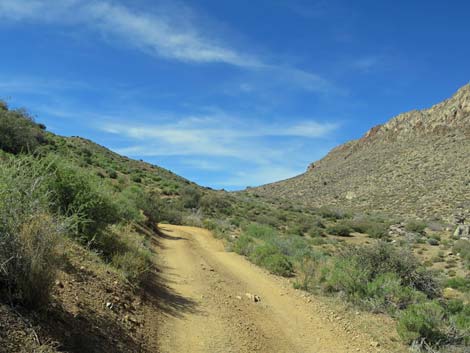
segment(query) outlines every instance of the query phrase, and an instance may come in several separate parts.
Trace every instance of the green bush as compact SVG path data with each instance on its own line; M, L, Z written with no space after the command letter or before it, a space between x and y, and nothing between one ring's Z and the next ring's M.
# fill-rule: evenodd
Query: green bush
M42 163L31 158L23 158L15 160L0 161L0 290L5 290L11 300L20 302L29 307L38 307L48 302L50 290L54 280L59 261L58 245L60 241L60 234L66 230L65 223L49 213L49 203L47 190L44 186L44 180L48 177L47 170Z
M304 246L301 250L299 250L294 258L297 265L297 279L295 283L295 287L299 289L308 290L306 291L312 290L315 284L315 276L316 276L319 263L324 260L324 255L321 253L310 249Z
M137 286L141 284L147 279L152 267L152 255L146 242L145 238L134 231L131 225L116 225L107 230L98 240L96 247L104 259L120 271L126 280L131 284Z
M470 292L470 278L456 277L451 279L450 279L446 281L446 286L452 288L457 289L464 292Z
M324 271L323 286L327 292L342 292L349 298L347 299L358 302L363 298L365 298L367 284L370 280L370 275L367 269L362 268L357 258L349 258L342 256L338 258L331 260L328 267L324 268L323 273Z
M200 201L200 205L204 213L210 215L218 215L216 214L230 215L233 210L232 204L227 196L223 194L212 192L206 194L202 197Z
M112 169L108 169L110 170L107 170L107 175L108 173L109 178L113 179L117 179L118 177L118 175L116 171Z
M366 233L372 238L379 239L383 239L387 237L388 235L388 225L379 223L373 223L367 228Z
M131 177L131 181L133 181L135 183L142 183L142 178L138 175L132 175Z
M305 216L303 216L296 219L295 219L289 227L292 234L295 234L303 236L304 235L311 234L312 230L316 230L324 228L324 226L321 220L319 219L309 217Z
M461 302L455 304L451 307L449 311L452 314L449 319L451 328L454 333L454 340L459 341L461 340L466 346L470 345L470 304L464 304Z
M407 286L403 286L400 278L394 273L385 273L379 275L371 282L367 283L365 293L366 300L364 301L371 310L375 312L389 311L392 312L406 308L411 304L417 303L425 299L425 295Z
M326 234L324 229L320 227L313 227L308 231L308 235L313 238L317 238L324 237Z
M345 253L343 256L349 256L357 258L361 263L361 267L366 268L370 275L374 279L377 275L389 272L397 274L404 286L409 286L424 293L430 298L435 298L440 295L441 289L435 274L427 270L418 260L411 251L403 248L396 248L384 242L380 242L375 245L371 246L360 247Z
M279 249L275 245L270 243L265 244L256 246L252 252L249 256L249 259L256 264L267 269L271 272L278 275L284 276L288 276L292 275L293 271L293 266L287 257L281 253Z
M247 235L254 238L261 239L269 239L274 237L277 233L275 229L269 226L255 223L251 223L243 227L243 232Z
M237 253L244 256L250 256L252 253L255 247L255 243L253 239L249 236L245 234L241 234L238 238L233 244L232 246L232 250Z
M462 239L458 239L454 244L453 248L453 252L456 253L460 254L460 257L468 264L470 264L470 241Z
M429 245L434 246L438 246L440 242L439 241L439 240L433 238L429 238L428 241L427 241Z
M161 210L161 222L165 222L171 224L177 225L181 225L183 222L183 213L179 210L175 208L172 208L171 205L166 206L168 207L163 207Z
M289 259L285 256L279 253L274 253L264 258L259 264L274 274L286 277L292 276L293 272L293 266Z
M397 330L400 336L405 342L410 343L414 341L424 340L431 345L437 345L445 339L444 309L436 302L431 301L412 305L402 312L399 319Z
M76 217L76 237L83 243L88 243L91 245L97 236L109 225L119 221L119 211L117 206L112 200L110 192L102 182L93 175L73 166L63 162L56 160L51 163L54 172L51 177L47 179L47 186L51 193L52 198L54 202L53 209L69 217Z
M7 152L15 154L22 152L33 152L45 139L44 132L25 111L19 110L9 111L4 104L0 110L0 148Z
M351 216L350 214L344 211L337 209L326 207L322 207L317 210L317 213L322 217L327 219L338 220L348 218L352 217Z
M413 254L402 249L398 250L383 242L373 246L362 247L346 249L324 265L322 283L325 290L332 292L341 292L351 301L363 304L372 309L381 311L401 309L426 297L435 298L440 294L440 287L434 275L421 266ZM418 291L424 293L419 295Z
M420 234L424 234L425 229L427 225L426 224L425 222L417 220L411 220L407 222L406 221L405 228L406 230L412 232L414 232Z
M331 226L327 227L326 232L332 235L342 236L347 237L351 235L352 229L346 224L338 223Z
M201 193L196 187L187 186L182 189L182 190L180 194L183 205L186 208L194 209L199 207L200 205Z
M146 222L145 221L145 217L141 211L140 206L142 196L142 192L137 186L132 186L125 189L117 195L115 197L116 204L119 217L122 221L142 223Z

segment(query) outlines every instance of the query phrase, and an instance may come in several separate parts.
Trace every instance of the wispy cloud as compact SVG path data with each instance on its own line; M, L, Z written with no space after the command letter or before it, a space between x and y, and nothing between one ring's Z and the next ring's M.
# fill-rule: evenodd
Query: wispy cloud
M213 185L223 187L238 188L263 184L292 177L304 171L307 164L325 152L322 148L329 145L328 140L339 125L335 123L323 123L310 120L286 120L278 123L253 120L243 120L233 117L202 116L177 119L170 123L158 123L141 125L124 123L115 120L98 124L98 128L105 132L122 138L118 148L113 148L116 152L135 158L167 158L178 159L181 164L194 170L205 171L214 171L221 179L215 180ZM315 151L305 146L318 146Z
M76 29L86 28L95 32L101 33L103 38L108 39L114 42L118 41L126 46L133 47L153 56L191 63L222 63L246 69L262 77L266 75L276 82L288 83L309 91L326 92L330 93L335 90L334 85L326 79L315 73L277 63L273 63L246 50L237 48L227 43L224 39L214 35L214 30L205 26L195 15L182 16L168 10L141 12L116 2L104 0L0 0L0 18L9 21L23 21L37 23L58 24L72 27ZM190 8L184 7L184 11L191 12Z
M59 1L47 0L1 0L0 5L0 17L6 19L17 21L23 20L30 21L56 23L74 25L83 24L92 29L101 31L104 35L122 39L128 44L139 48L154 55L189 62L219 62L244 67L256 67L262 64L255 58L224 45L214 38L209 38L203 31L188 23L179 22L169 14L147 13L139 12L114 2L104 1L63 0Z
M332 123L321 123L313 121L302 121L294 123L271 124L253 121L249 124L242 122L244 120L228 117L190 117L180 119L172 123L166 124L139 125L116 122L101 123L99 127L102 131L127 137L133 141L135 145L118 149L121 153L133 156L183 155L229 157L236 158L240 160L251 160L260 163L266 163L273 159L284 158L287 151L281 143L274 147L272 138L281 137L291 137L311 139L324 138L338 128L338 124Z

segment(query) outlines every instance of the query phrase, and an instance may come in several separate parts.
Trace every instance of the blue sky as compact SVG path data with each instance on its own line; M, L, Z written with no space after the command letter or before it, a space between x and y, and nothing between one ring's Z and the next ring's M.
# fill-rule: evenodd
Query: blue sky
M470 80L470 56L468 16L470 5L468 1L442 1L250 0L225 1L215 0L182 1L174 0L0 0L0 96L14 107L25 107L52 131L64 135L79 135L93 140L122 154L160 165L203 185L233 190L283 179L303 172L309 163L322 157L335 145L360 136L371 127L407 110L427 107L448 97Z

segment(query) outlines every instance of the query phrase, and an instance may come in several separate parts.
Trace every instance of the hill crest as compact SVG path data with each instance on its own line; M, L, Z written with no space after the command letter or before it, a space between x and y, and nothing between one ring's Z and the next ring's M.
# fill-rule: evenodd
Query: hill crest
M470 177L467 170L470 163L470 83L461 88L450 98L427 109L410 111L396 116L384 124L373 127L359 139L350 141L335 148L324 158L309 165L305 173L290 179L254 188L249 191L263 196L287 199L311 206L334 205L345 206L356 211L379 211L425 217L449 216L470 201L464 196L470 194Z

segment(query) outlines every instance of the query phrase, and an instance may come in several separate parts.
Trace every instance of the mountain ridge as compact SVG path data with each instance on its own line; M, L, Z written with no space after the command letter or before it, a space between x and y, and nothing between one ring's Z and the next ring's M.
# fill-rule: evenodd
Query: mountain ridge
M361 138L347 142L334 148L324 158L309 165L306 172L298 176L282 181L253 188L248 191L263 196L294 200L308 206L318 207L325 204L340 206L367 212L378 211L389 213L406 214L422 217L441 217L448 218L460 208L468 208L465 193L469 193L470 177L465 166L470 164L470 83L458 90L452 97L427 109L411 111L397 115L385 123L371 128Z

